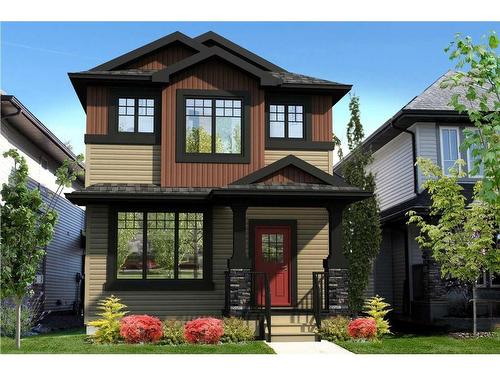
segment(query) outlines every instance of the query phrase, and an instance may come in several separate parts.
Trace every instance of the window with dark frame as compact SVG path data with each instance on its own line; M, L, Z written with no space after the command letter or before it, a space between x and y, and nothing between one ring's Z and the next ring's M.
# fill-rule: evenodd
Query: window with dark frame
M304 139L304 105L280 104L269 104L269 138L290 139Z
M155 100L152 98L141 98L119 97L118 100L118 133L154 133L155 107Z
M173 280L177 279L192 280L203 279L204 273L203 267L204 251L204 229L202 212L117 212L116 266L116 279L121 280Z
M269 233L265 233L267 234L262 234L261 238L263 259L266 262L279 263L283 263L283 247L284 245L283 234Z
M185 99L185 152L189 154L242 154L242 146L243 104L241 99L202 98L190 97Z

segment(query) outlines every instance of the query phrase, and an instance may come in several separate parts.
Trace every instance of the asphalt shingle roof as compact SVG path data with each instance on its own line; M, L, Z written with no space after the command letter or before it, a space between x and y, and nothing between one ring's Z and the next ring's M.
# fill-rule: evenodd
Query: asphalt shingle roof
M451 77L456 72L452 71L448 71L428 87L424 91L409 102L402 110L438 110L453 111L456 109L449 104L453 95L458 94L465 98L466 91L463 87L445 88L441 88L442 82ZM461 103L467 106L469 106L468 102L462 100ZM490 108L493 108L493 98L491 98ZM475 106L478 104L474 102Z
M179 194L205 193L207 194L213 189L209 188L179 187L162 187L152 184L127 184L105 183L100 183L98 184L94 184L89 186L84 189L78 191L78 192L99 193L108 193L141 194L167 194L171 193Z
M316 85L341 85L340 83L323 79L318 78L304 75L295 73L282 71L283 72L270 72L270 74L277 78L281 79L285 84L295 84Z

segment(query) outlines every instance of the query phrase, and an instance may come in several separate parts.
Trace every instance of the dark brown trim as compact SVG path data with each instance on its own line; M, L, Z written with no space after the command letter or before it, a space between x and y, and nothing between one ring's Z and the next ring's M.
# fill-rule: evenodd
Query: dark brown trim
M99 143L105 143L109 142L113 144L119 143L124 144L152 144L150 145L160 144L161 140L161 115L162 111L161 90L159 89L130 87L126 88L111 88L109 93L108 120L108 134L100 137ZM154 126L154 133L142 133L137 131L138 114L137 101L135 111L135 131L132 133L118 132L118 98L125 97L137 99L143 98L154 99L155 103ZM86 142L89 139L85 138ZM98 138L95 136L91 138Z
M212 207L208 206L174 206L158 208L150 205L123 205L119 206L110 206L108 212L108 245L105 290L111 291L118 290L130 291L141 290L214 290L213 275L213 263L212 224L213 220ZM117 267L116 263L117 229L117 213L120 211L163 212L175 212L177 217L178 212L203 212L203 229L204 233L203 265L203 279L196 280L190 279L169 279L159 280L149 279L135 280L117 279L116 276ZM144 230L146 233L146 225L144 225ZM144 251L143 256L147 256ZM147 241L146 237L143 238Z
M302 95L268 94L267 93L265 101L265 149L304 149L300 147L308 148L313 146L315 142L312 142L312 101L311 96ZM270 118L269 107L274 104L281 105L300 105L304 107L303 120L303 138L288 138L288 125L287 110L285 109L285 138L272 138L270 135Z
M233 237L233 250L231 258L228 261L228 269L247 269L251 267L251 263L250 260L246 254L245 247L246 223L246 213L248 206L235 204L231 206L233 219L233 229L232 233Z
M305 141L300 139L296 142L285 139L283 140L279 139L267 140L266 138L266 143L265 150L279 150L302 151L330 151L335 149L333 142L321 141Z
M297 291L298 287L297 268L297 220L267 219L250 219L248 222L249 231L248 242L248 251L251 264L251 269L255 272L255 227L260 225L263 226L289 226L291 229L291 262L290 279L291 307L297 307Z
M212 43L218 45L230 53L234 54L248 62L258 66L259 68L271 71L284 71L286 70L278 66L242 47L225 38L218 34L212 31L209 31L194 38L192 38L196 41L208 46Z
M202 51L156 72L152 76L152 82L169 83L171 79L171 76L177 73L215 56L220 58L246 72L258 78L259 78L261 86L276 86L282 83L282 80L236 56L217 46L207 47Z
M293 155L289 155L287 156L242 178L231 183L230 185L243 185L252 184L288 166L293 166L315 177L326 184L334 186L345 187L352 187L344 181L344 179L337 175L331 175L301 159Z
M251 99L249 93L245 91L202 90L190 89L177 89L176 95L176 163L221 163L225 164L230 163L246 164L250 163L251 153ZM230 98L241 99L243 103L241 140L242 144L241 154L219 154L213 153L209 154L205 153L186 153L185 149L186 129L186 121L185 102L186 98L208 98L215 99L219 98L226 99ZM214 124L212 121L212 136L215 137ZM215 108L212 108L213 117L215 115Z
M110 70L115 69L123 65L131 62L145 55L175 42L179 42L197 51L203 50L205 48L202 44L180 32L177 31L154 41L139 48L133 50L118 57L108 61L93 68L90 70L95 71Z

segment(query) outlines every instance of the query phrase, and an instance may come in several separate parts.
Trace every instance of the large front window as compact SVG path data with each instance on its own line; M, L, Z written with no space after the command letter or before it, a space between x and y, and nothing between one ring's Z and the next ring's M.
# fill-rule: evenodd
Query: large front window
M242 150L242 127L243 121L242 100L238 99L194 98L185 98L185 152L189 154L241 154Z
M117 212L117 256L116 279L147 279L151 280L182 279L203 279L204 271L203 267L204 249L204 214L199 212Z

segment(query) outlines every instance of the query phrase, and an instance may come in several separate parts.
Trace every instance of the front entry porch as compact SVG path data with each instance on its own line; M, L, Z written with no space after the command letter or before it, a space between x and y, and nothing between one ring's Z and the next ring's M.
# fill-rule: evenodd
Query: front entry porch
M342 250L342 214L345 207L350 203L364 199L373 194L349 185L337 175L330 175L296 157L288 156L231 184L226 188L214 192L214 201L232 208L233 252L227 266L225 288L225 314L246 317L258 317L267 329L266 338L271 341L274 315L283 314L305 314L313 319L312 325L320 326L322 316L348 313L347 299L348 295L347 265Z

